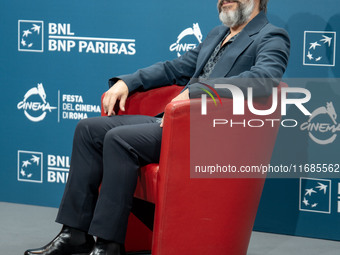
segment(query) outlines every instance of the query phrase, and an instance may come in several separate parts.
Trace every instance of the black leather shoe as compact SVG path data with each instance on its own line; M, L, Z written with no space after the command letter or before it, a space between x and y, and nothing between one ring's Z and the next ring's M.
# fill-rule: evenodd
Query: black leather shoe
M95 242L93 237L84 232L65 226L64 226L61 231L51 242L41 248L28 250L23 254L28 255L72 255L89 254L93 248Z
M122 244L117 243L113 242L105 241L99 238L98 238L96 243L90 255L126 255L124 245Z

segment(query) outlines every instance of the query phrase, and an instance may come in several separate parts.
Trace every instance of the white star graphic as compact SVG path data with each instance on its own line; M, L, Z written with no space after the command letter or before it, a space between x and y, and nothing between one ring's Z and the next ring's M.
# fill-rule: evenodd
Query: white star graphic
M40 32L40 26L39 26L35 24L33 24L33 27L31 29L36 32L37 32L38 35Z
M25 30L24 32L23 30L23 37L27 37L30 33L31 34L33 33L29 30Z
M23 162L22 168L23 167L28 167L26 166L31 165L30 161L28 160L24 161Z
M307 200L305 196L303 201L302 201L305 205L306 206L310 205L309 204L308 200Z
M24 46L26 46L26 42L22 37L21 44Z
M37 165L39 165L40 159L40 158L34 155L32 155L31 161L37 163Z
M315 43L310 43L311 47L310 45L309 51L311 49L315 50L317 46L321 46L322 45L318 44L318 42L313 42Z
M328 43L329 48L331 45L332 38L330 37L328 37L324 35L321 36L325 39L321 39L320 41L325 43L324 44Z
M328 185L325 185L319 182L318 181L319 186L315 187L319 189L319 191L323 190L324 192L324 194L326 194Z
M309 59L310 60L314 59L312 54L310 52L309 50L307 56Z
M313 192L314 193L318 193L312 188L310 189L306 189L305 197L307 195L311 196Z

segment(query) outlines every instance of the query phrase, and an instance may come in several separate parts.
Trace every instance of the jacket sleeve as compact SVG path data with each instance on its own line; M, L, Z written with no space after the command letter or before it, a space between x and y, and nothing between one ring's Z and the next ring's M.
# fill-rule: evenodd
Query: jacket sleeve
M197 59L199 52L201 48L201 43L196 48L189 51L180 57L171 61L161 62L157 63L146 68L140 69L133 74L117 76L109 80L109 84L110 88L118 79L122 80L126 83L128 87L130 92L135 90L140 89L148 90L153 88L158 87L175 84L185 86L189 81L195 72Z
M283 29L271 26L259 36L259 42L256 50L255 63L250 69L242 72L238 75L229 77L224 77L213 79L209 79L203 82L213 87L217 84L231 84L240 88L246 96L247 87L253 87L253 96L269 96L272 91L272 87L278 85L284 73L288 63L290 44L288 33ZM189 89L189 98L198 98L205 93L201 88L203 88L202 83L195 82L187 86ZM232 97L231 92L227 89L215 89L221 97Z
M138 89L142 89L147 90L158 87L175 84L183 86L187 85L190 80L193 76L195 72L197 64L197 59L201 49L204 44L209 37L215 36L221 26L219 26L210 31L205 40L201 43L194 49L190 50L180 57L171 61L161 62L155 64L145 68L139 70L132 74L118 76L110 79L109 82L109 87L113 86L119 79L123 80L127 85L130 92Z

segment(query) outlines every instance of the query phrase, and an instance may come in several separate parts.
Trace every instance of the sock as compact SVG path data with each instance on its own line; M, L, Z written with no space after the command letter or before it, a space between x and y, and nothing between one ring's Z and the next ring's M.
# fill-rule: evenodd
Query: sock
M84 231L77 229L64 225L62 231L70 233L71 235L70 243L73 245L79 245L83 244L87 242L88 238L89 235Z

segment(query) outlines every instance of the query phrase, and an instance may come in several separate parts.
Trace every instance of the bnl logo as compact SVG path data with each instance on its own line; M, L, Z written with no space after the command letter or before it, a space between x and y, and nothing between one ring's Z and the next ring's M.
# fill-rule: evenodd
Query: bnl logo
M18 20L18 50L21 51L39 52L43 52L44 48L43 41L43 21L22 20Z
M302 177L300 180L300 208L299 206L300 211L305 211L318 213L322 213L331 214L331 180L321 179L310 178L306 178Z
M43 153L39 152L23 151L18 150L18 171L17 175L18 181L30 182L41 183L43 182Z
M336 42L336 32L316 31L305 31L304 36L304 48L303 65L320 66L335 66Z

